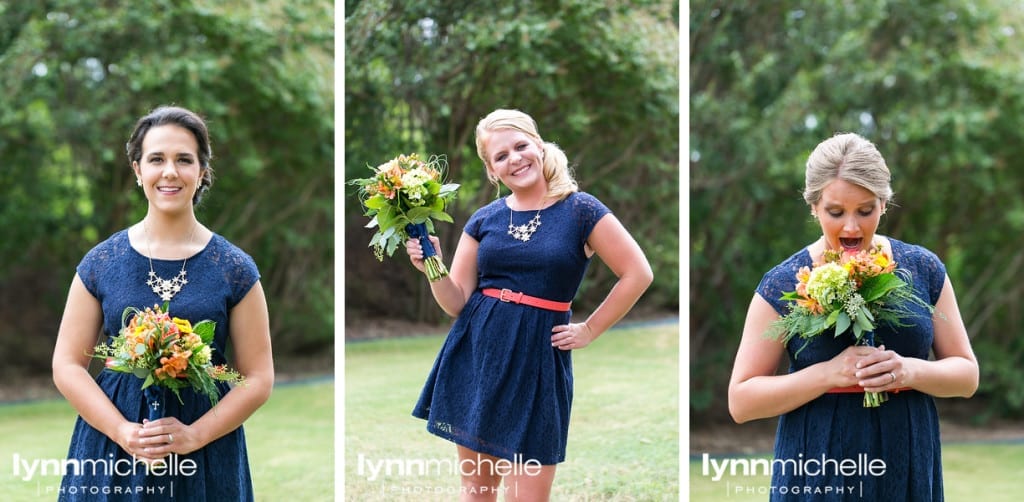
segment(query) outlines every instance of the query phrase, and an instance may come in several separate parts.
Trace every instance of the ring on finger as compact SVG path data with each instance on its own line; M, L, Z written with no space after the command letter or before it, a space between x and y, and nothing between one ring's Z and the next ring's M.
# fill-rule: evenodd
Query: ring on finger
M168 441L167 441L169 444L174 442L173 435L169 433L168 434Z
M891 383L895 383L897 379L896 375L891 370L890 374L892 378L892 379Z

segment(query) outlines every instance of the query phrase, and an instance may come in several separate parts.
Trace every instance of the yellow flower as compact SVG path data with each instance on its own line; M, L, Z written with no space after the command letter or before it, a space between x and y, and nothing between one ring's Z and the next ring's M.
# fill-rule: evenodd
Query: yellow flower
M176 317L171 321L177 325L180 332L187 334L192 333L192 328L191 323L187 320L181 319Z

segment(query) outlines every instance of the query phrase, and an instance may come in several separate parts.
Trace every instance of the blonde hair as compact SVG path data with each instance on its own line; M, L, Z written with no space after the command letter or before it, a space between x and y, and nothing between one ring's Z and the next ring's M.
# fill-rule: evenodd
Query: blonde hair
M536 140L542 146L543 160L542 170L548 185L548 197L558 199L578 190L578 186L569 168L567 157L558 145L543 141L538 132L536 123L532 117L518 110L506 109L497 109L480 120L476 128L476 145L478 155L488 169L492 167L485 148L485 144L490 132L499 130L510 129L521 132ZM489 179L493 185L498 186L498 181L494 179Z
M818 203L826 186L837 178L861 187L871 192L881 200L883 204L892 200L893 192L890 185L891 175L884 159L873 143L854 133L843 133L822 141L811 153L806 164L804 198L807 203L812 206Z

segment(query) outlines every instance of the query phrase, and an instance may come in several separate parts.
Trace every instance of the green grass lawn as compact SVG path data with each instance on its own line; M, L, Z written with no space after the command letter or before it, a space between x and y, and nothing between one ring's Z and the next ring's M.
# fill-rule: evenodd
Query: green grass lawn
M678 390L678 324L616 329L605 334L592 345L574 353L575 392L566 462L559 465L553 489L552 501L675 501L679 499ZM456 459L455 445L425 432L425 422L409 415L444 338L428 337L353 343L346 344L345 491L347 500L454 500L459 484L459 476L442 466ZM383 467L388 460L392 463L390 476ZM371 465L379 466L381 472L375 477Z
M983 500L987 502L1014 502L1020 500L1022 479L1024 479L1024 445L1017 443L981 443L969 444L943 444L942 450L945 499L950 501ZM690 501L696 502L713 501L746 502L762 502L768 499L766 491L770 480L764 476L725 475L717 481L703 472L703 462L700 458L691 460L689 465ZM720 463L724 457L710 455ZM765 457L737 457L742 458L771 458ZM714 469L709 467L708 472L714 474Z
M278 386L269 401L245 423L250 466L257 500L266 501L291 500L332 500L334 492L334 382L328 380ZM0 405L0 497L5 501L57 500L55 490L60 484L60 475L36 475L28 482L25 470L15 471L15 459L22 459L31 464L34 460L65 459L76 414L65 400L47 400L37 402Z

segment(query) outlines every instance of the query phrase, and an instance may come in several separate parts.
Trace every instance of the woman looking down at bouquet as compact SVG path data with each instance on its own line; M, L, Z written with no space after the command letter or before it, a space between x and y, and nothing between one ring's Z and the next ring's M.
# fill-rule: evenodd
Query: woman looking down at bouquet
M804 197L820 227L823 236L770 270L761 280L749 307L729 386L729 410L736 422L779 416L774 459L794 463L808 458L827 468L799 470L779 467L773 470L771 500L943 500L938 418L933 397L970 397L978 387L979 371L944 264L928 249L875 233L891 199L890 171L874 144L855 134L839 134L818 144L807 160ZM876 466L869 472L830 468L847 459L862 460ZM898 295L878 302L880 288L891 286ZM789 373L777 375L776 370L785 354L789 360ZM888 394L888 402L865 400L865 393ZM883 276L887 285L872 284Z
M212 185L211 148L206 123L192 111L176 107L160 107L138 120L126 146L133 177L148 202L145 218L96 245L81 261L71 284L52 360L54 383L79 414L72 434L68 457L89 468L66 471L59 494L60 500L170 500L174 497L195 501L254 500L242 423L269 398L274 378L266 301L253 258L199 222L193 208ZM220 394L212 397L187 386L168 393L158 405L163 418L150 421L150 406L143 389L147 381L133 373L112 370L131 365L133 357L173 340L172 354L161 356L155 378L185 376L191 364L224 366L226 345L230 339L234 356L233 366L245 377L245 385L232 389L211 371L207 387ZM111 342L106 368L93 380L88 371L94 347L121 334L119 342ZM165 304L177 319L170 322L152 307ZM133 350L127 353L117 350L127 339ZM200 323L194 334L190 321ZM158 331L160 339L147 336Z
M557 464L564 461L573 391L571 351L584 348L623 317L652 282L652 271L640 247L623 226L598 199L577 189L564 153L556 145L542 141L533 118L519 111L498 109L482 119L476 129L476 148L492 184L504 184L512 193L477 210L466 223L452 260L449 275L429 285L439 306L456 319L437 358L413 414L427 420L427 431L456 443L461 468L463 500L495 500L503 480L505 500L548 500ZM571 323L570 305L591 259L596 253L619 278L603 302L584 322ZM413 265L423 271L423 254L419 241L411 238L405 246ZM516 465L502 473L500 460ZM440 246L437 237L431 239L440 255Z

